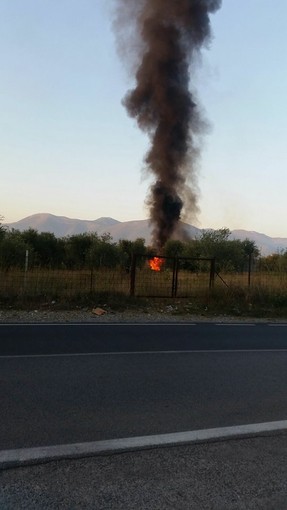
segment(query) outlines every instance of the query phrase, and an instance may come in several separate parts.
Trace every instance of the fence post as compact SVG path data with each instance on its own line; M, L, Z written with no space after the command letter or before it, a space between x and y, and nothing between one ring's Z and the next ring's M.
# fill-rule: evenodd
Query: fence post
M29 250L26 250L25 255L25 259L24 276L24 288L26 291L27 283L27 274L29 262Z
M251 285L251 274L252 258L252 253L249 253L248 264L248 287L252 286Z
M94 292L93 291L94 278L94 274L93 267L91 268L90 281L90 293Z
M132 298L135 294L135 287L136 269L136 265L137 255L133 254L132 259L130 275L130 295Z
M214 288L215 272L215 258L213 258L212 260L211 258L210 272L209 289L210 289Z
M177 295L178 279L178 269L179 267L178 258L174 258L173 268L173 272L172 289L172 296L174 299Z

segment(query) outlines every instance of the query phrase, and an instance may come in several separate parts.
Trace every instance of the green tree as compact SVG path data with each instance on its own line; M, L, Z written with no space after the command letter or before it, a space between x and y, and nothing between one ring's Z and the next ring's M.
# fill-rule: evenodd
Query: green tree
M97 233L83 233L70 236L65 239L65 265L71 269L82 269L88 265L88 259L91 247L98 239Z
M0 265L3 269L7 270L13 267L22 268L24 269L26 252L27 246L21 235L20 231L12 229L14 230L4 232L6 233L0 244Z
M119 248L116 243L112 243L111 240L112 239L110 235L104 234L99 238L95 238L92 243L90 247L87 259L90 267L95 268L105 267L110 268L116 267L120 263L121 257Z
M275 253L265 257L261 257L260 261L260 270L264 271L273 272L287 272L287 251L280 253Z
M143 267L147 253L147 248L145 245L145 240L142 238L138 238L134 241L128 240L120 240L118 243L118 247L120 252L121 258L121 266L129 273L131 267L132 261L134 255L138 255L137 262L137 267Z
M7 231L7 228L4 226L2 222L3 222L4 218L1 214L0 217L0 242L4 239L6 231Z
M247 240L241 241L236 239L232 240L229 239L231 233L229 229L225 228L213 231L205 231L200 238L198 244L200 255L201 257L214 258L216 259L216 267L218 271L242 271L247 269L248 265L249 254L252 253L253 257L256 258L260 252L253 241Z
M171 258L175 257L179 257L183 255L185 246L183 242L179 240L168 240L165 245L164 248L164 255L167 257L171 257Z
M63 240L56 238L53 233L45 232L40 233L36 230L31 228L22 232L22 237L26 244L29 250L29 261L30 265L53 268L60 267L63 262L64 256L64 244Z
M242 247L245 254L249 256L250 255L251 255L255 258L257 258L260 254L260 252L257 246L256 245L255 241L253 241L249 239L246 238L246 239L242 241Z

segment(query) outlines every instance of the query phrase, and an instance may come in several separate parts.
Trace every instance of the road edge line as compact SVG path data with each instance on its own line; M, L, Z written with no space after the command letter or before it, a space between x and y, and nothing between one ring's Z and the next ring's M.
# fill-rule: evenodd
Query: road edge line
M219 428L205 429L183 432L115 439L91 442L57 445L41 447L1 450L0 453L0 469L4 469L43 463L63 459L70 459L81 458L100 455L104 455L164 447L213 442L238 438L244 438L258 436L265 434L287 430L287 420L279 421L250 424Z

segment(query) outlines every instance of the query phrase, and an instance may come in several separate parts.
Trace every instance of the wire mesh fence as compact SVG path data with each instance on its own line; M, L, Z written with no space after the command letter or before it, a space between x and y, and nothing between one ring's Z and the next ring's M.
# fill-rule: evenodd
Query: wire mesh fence
M254 270L250 273L246 272L223 272L215 273L215 286L218 287L224 286L229 287L233 286L245 288L265 288L274 291L278 290L287 289L287 272L263 272Z
M145 256L136 255L133 259L131 271L131 284L130 291L131 295L139 297L174 297L175 273L175 259L173 258L155 256L152 259Z
M120 269L110 270L104 268L99 270L67 270L35 269L26 271L22 271L15 269L11 269L7 271L0 271L0 297L5 298L16 296L22 296L56 298L71 298L80 295L96 293L118 293L129 294L130 284L130 275L125 271Z
M259 264L250 266L249 271L239 272L223 272L216 271L215 259L165 257L161 256L151 258L146 256L135 255L131 267L122 267L76 270L60 269L62 270L38 268L23 270L12 268L8 270L0 270L0 300L22 297L38 298L41 300L58 299L68 299L91 294L119 294L127 296L145 297L180 298L200 296L205 294L215 287L217 289L234 287L258 289L267 289L271 292L281 292L287 289L287 271L263 271Z
M192 297L197 296L213 288L215 275L215 259L201 258L179 258L177 266L176 289L176 297Z
M159 255L152 258L136 255L133 260L131 275L131 294L136 296L157 297L189 297L204 292L213 286L214 278L214 259L164 257Z

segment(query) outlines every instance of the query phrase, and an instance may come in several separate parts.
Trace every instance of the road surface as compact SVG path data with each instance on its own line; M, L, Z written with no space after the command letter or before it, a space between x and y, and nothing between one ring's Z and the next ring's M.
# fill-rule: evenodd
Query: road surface
M103 325L66 325L0 325L0 371L1 401L0 450L104 440L119 438L171 433L218 427L283 420L287 420L287 329L285 325L224 325L194 324Z
M78 324L0 324L0 355L62 354L77 353L92 353L160 351L173 350L177 351L198 350L281 349L287 349L287 323L261 324L249 323L206 323L128 324L124 323L116 324L107 324L82 323Z

